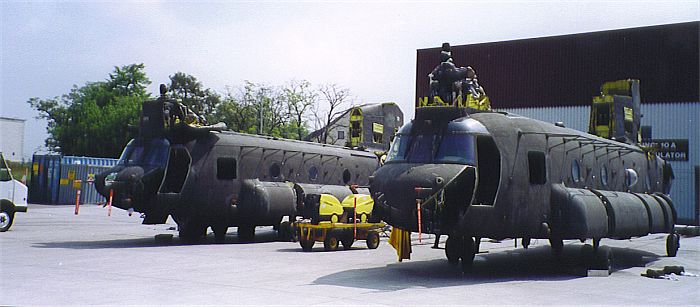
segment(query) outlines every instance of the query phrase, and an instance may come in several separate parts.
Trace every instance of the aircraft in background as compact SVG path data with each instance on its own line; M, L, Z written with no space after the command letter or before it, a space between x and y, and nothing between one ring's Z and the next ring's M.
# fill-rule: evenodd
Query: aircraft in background
M167 88L161 84L161 96L156 100L144 102L138 137L129 142L115 167L96 176L95 187L118 208L144 213L143 224L162 224L171 216L178 225L180 238L191 241L206 235L207 228L211 227L217 241L223 241L229 227L238 227L239 240L253 241L256 226L288 226L281 220L287 216L291 222L297 216L312 209L304 206L308 195L326 193L341 199L358 191L354 185L367 186L369 176L379 165L379 158L372 152L338 146L230 132L223 125L203 126L195 114L176 101L166 96ZM287 229L278 228L286 234L291 232Z

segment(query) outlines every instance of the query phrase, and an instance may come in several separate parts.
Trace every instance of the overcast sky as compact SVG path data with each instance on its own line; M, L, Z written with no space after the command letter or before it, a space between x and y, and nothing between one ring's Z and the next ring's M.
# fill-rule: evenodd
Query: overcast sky
M184 2L180 1L108 2L49 1L33 2L0 0L0 116L26 119L25 156L30 156L46 139L45 123L34 118L37 114L26 102L31 97L49 98L68 93L72 86L105 79L115 66L143 63L152 82L150 92L157 93L158 83L168 83L168 76L180 71L196 76L206 87L222 92L227 85L238 86L245 80L278 86L291 79L306 79L314 84L335 83L350 88L357 103L394 101L398 103L408 119L412 118L415 87L416 49L439 46L443 41L456 45L578 33L700 20L699 0L685 1L445 1L436 3L421 1L354 1L332 2L306 1Z

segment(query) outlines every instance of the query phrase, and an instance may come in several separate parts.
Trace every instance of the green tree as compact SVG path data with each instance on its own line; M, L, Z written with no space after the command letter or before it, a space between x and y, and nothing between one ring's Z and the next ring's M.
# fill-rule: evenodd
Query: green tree
M35 97L29 99L28 103L39 112L38 118L42 118L48 121L47 129L49 136L45 142L47 148L65 155L77 155L99 157L117 157L125 145L129 141L128 124L138 124L140 110L142 102L150 97L145 88L151 83L144 72L145 64L132 64L116 68L105 81L89 82L81 87L74 85L70 92L61 96L48 99L42 99Z
M230 130L238 132L249 133L257 133L257 122L256 107L254 104L253 94L255 85L249 81L245 81L244 87L235 88L227 87L221 103L217 105L217 107L212 117L212 122L222 122L226 124Z
M322 132L317 139L318 142L325 144L333 143L336 141L336 137L329 134L338 124L332 122L337 118L344 113L348 109L343 107L351 98L351 93L349 89L340 86L334 83L320 85L318 89L320 93L322 100L326 102L326 111L315 110L315 122L318 129L324 128Z
M169 90L174 98L182 100L182 103L199 115L203 115L207 118L211 117L214 113L218 105L221 101L220 95L208 88L204 89L202 83L198 81L196 77L182 72L178 72L173 75L169 76L171 82Z
M302 81L292 80L283 88L283 97L288 108L289 123L288 124L295 128L296 139L301 140L308 132L308 121L307 114L313 107L316 103L318 94L311 88L311 83L303 79Z
M308 133L305 122L297 125L290 114L289 93L285 90L277 87L245 81L244 85L233 89L229 87L212 116L212 122L218 121L226 123L229 129L239 132L254 134L262 134L277 137L299 139Z

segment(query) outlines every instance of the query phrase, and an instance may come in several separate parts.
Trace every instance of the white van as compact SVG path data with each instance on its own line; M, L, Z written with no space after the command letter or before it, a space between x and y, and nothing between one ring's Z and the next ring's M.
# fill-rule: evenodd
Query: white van
M11 172L0 151L0 232L5 232L12 226L15 212L27 212L27 204L28 190L27 186L18 181L13 179Z

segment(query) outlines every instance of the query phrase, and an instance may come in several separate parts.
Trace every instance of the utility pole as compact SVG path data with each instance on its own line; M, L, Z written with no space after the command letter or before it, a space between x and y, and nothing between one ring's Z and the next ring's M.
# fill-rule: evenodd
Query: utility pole
M260 112L259 116L260 120L259 130L258 134L261 135L263 135L263 109L264 103L263 105L264 99L264 90L265 89L261 88L259 94L260 107L259 108Z

